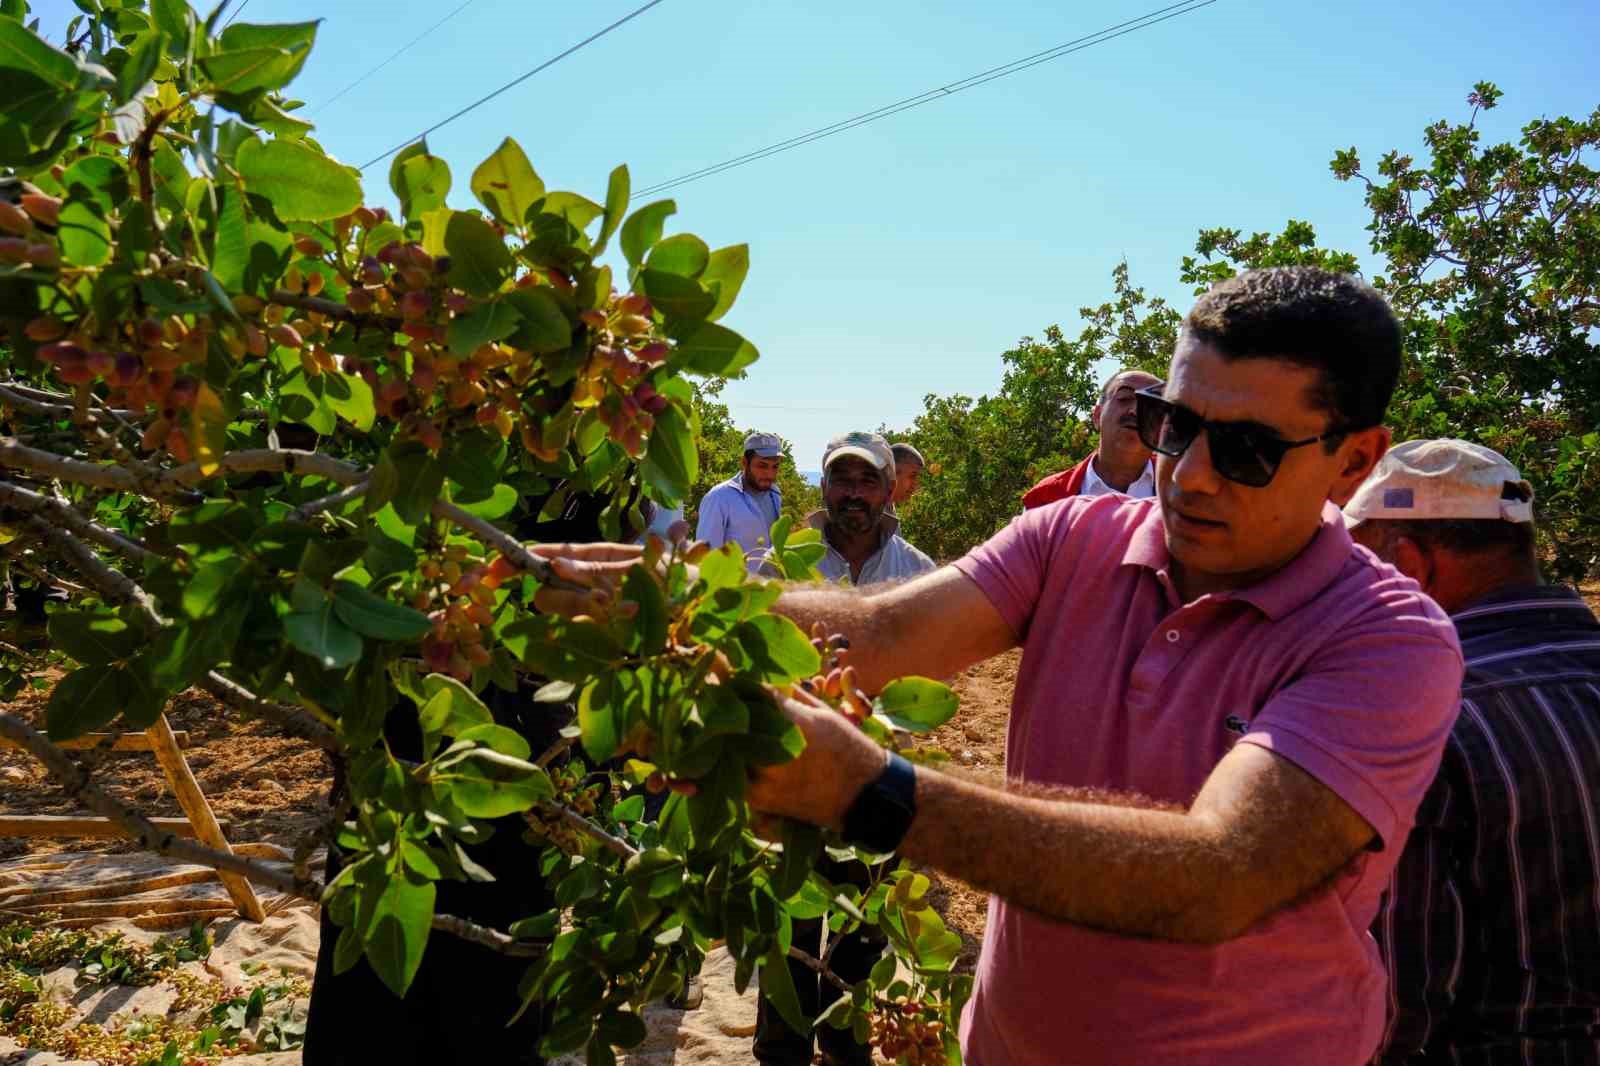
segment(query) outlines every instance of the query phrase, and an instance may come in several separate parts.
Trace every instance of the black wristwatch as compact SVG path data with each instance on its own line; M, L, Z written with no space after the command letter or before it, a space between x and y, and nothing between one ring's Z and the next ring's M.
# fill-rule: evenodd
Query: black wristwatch
M908 831L915 816L915 771L913 765L900 755L891 753L888 764L878 777L861 791L846 811L842 823L842 837L850 844L878 853L888 853L897 849Z

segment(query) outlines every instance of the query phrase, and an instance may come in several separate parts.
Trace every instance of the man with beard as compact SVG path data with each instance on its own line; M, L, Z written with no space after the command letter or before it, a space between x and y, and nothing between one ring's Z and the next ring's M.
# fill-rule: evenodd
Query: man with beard
M932 560L898 534L899 521L888 507L896 482L896 464L890 444L877 433L853 432L830 440L823 456L821 489L825 509L813 512L806 521L822 532L828 552L816 567L827 580L860 586L909 578L936 568Z
M700 502L695 538L717 549L731 541L738 543L744 552L749 570L756 571L769 544L770 529L781 513L783 496L775 484L781 468L783 443L775 434L755 432L745 438L740 472L709 490Z
M1151 451L1139 438L1135 408L1135 395L1138 390L1161 385L1161 379L1140 370L1122 370L1112 376L1103 387L1100 401L1091 411L1091 419L1101 435L1097 450L1073 467L1043 479L1023 496L1024 509L1032 509L1065 498L1115 493L1138 499L1155 495L1155 474Z

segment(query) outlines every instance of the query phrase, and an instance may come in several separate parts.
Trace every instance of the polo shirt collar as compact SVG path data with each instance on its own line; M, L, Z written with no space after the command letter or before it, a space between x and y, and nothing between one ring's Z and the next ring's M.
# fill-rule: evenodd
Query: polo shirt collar
M1276 620L1308 602L1335 579L1350 557L1353 543L1338 508L1325 502L1319 528L1305 549L1280 570L1254 585L1221 595L1217 599L1233 599L1249 603L1271 619ZM1166 545L1160 503L1158 497L1145 507L1145 513L1130 538L1122 562L1158 571L1169 570L1171 561Z
M1500 589L1476 600L1452 614L1451 618L1462 640L1512 627L1557 626L1600 629L1600 621L1577 592L1564 586L1548 585L1517 585Z

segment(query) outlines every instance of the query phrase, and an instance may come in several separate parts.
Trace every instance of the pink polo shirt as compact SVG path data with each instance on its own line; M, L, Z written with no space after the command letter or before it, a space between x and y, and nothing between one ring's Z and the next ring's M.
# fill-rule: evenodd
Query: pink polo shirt
M1255 743L1293 761L1343 798L1376 829L1382 845L1357 857L1328 889L1273 915L1233 941L1205 946L1115 936L1052 920L992 896L975 991L962 1021L962 1044L968 1066L1042 1066L1151 1063L1352 1066L1366 1062L1381 1037L1386 980L1368 928L1456 714L1462 661L1452 623L1418 587L1353 543L1331 504L1316 537L1287 567L1254 587L1180 604L1171 581L1158 501L1105 496L1070 499L1027 512L954 565L978 584L1025 644L1007 736L1007 775L1020 782L1129 791L1186 806L1234 743Z

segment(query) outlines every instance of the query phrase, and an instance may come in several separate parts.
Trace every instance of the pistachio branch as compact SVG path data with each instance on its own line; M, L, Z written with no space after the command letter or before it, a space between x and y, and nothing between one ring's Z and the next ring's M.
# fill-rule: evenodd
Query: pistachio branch
M310 501L297 507L290 515L293 520L304 522L318 514L334 509L363 496L369 490L370 478L363 479L329 495Z
M102 560L81 541L66 531L37 516L31 516L26 524L31 531L84 576L100 595L117 602L128 602L137 606L149 627L159 629L167 624L149 593L131 579ZM229 706L273 723L289 735L306 740L323 749L336 754L342 748L333 731L302 709L261 698L217 670L210 670L200 682L200 686Z
M13 741L38 759L67 796L121 826L145 849L161 855L244 877L253 883L295 897L320 903L325 886L310 876L270 865L260 860L215 849L159 828L142 814L108 795L69 755L20 718L0 712L0 736ZM431 927L507 955L529 957L543 953L544 945L521 941L497 930L452 915L435 914Z
M66 501L54 496L35 492L0 479L0 504L12 507L23 512L45 517L78 535L142 563L154 557L155 553L142 543L92 521L80 513Z

